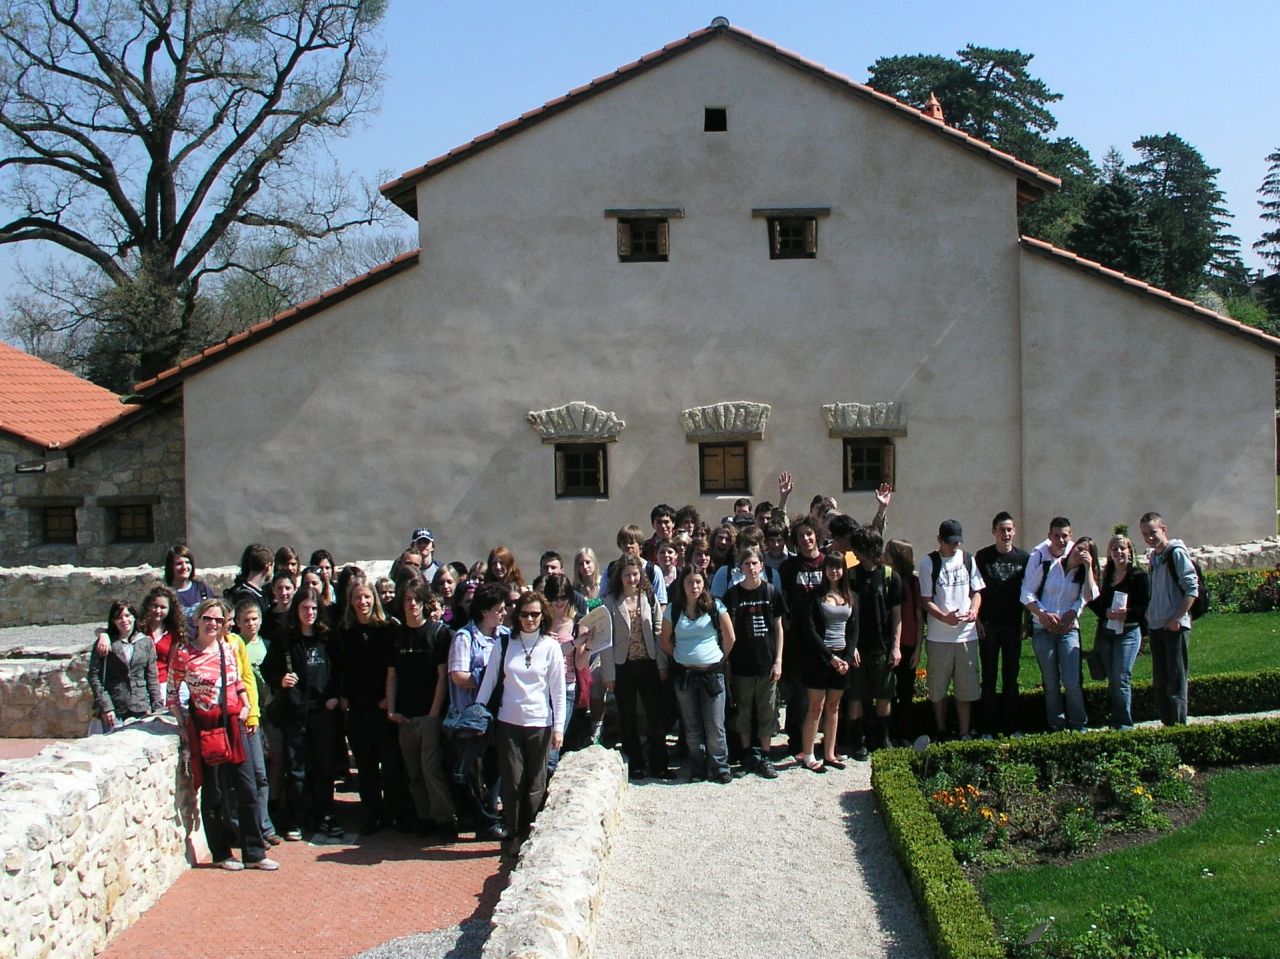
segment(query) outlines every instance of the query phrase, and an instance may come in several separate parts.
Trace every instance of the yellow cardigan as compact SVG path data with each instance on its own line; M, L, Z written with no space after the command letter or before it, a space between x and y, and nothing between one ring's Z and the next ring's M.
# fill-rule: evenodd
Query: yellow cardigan
M244 683L246 694L249 704L249 712L246 722L246 727L255 727L259 725L260 714L257 688L252 667L246 645L242 638L237 633L229 633L226 639L236 654L237 670Z

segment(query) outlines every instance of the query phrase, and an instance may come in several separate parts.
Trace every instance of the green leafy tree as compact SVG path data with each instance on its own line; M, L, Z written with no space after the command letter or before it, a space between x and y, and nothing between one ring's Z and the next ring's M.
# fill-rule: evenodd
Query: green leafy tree
M379 219L375 191L355 189L315 148L348 129L372 108L381 80L382 52L371 43L386 0L9 0L0 16L0 229L0 243L51 243L84 269L59 264L36 282L47 320L52 303L64 338L96 358L90 375L116 390L167 367L212 334L199 297L202 283L236 272L268 278L271 271L245 254L272 248L268 262L284 263L296 249ZM33 320L40 311L26 312L18 322Z
M1159 264L1153 281L1176 295L1190 298L1206 280L1206 272L1217 253L1221 265L1225 266L1230 244L1223 234L1229 215L1222 203L1224 195L1217 185L1218 169L1210 167L1195 148L1173 132L1158 136L1144 136L1133 143L1140 159L1126 169L1139 193L1146 222L1154 230L1161 249Z

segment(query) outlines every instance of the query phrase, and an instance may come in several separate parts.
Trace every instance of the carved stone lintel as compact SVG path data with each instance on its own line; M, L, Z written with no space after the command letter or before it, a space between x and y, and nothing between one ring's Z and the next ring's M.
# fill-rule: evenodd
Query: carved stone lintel
M527 418L532 427L538 431L544 444L561 443L615 442L626 424L615 412L602 410L582 401L573 401L560 407L529 412Z
M823 405L822 409L831 437L875 435L894 435L905 436L907 432L907 404L898 402L879 402L875 403L836 403Z
M762 439L771 410L771 405L746 401L729 401L686 409L681 412L680 417L688 442L700 442L756 440Z

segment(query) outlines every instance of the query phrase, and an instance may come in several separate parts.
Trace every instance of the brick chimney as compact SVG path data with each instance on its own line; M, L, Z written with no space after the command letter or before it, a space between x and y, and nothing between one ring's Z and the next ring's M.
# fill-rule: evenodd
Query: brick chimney
M921 111L924 115L945 123L942 107L935 94L931 92L928 100Z

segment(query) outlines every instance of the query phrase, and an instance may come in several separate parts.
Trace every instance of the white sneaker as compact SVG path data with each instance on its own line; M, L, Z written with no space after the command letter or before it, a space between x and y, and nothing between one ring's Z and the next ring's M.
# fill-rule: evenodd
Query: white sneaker
M220 862L219 864L222 869L229 871L240 871L244 870L245 866L242 862L233 858L229 858Z
M280 864L276 861L269 858L264 858L261 860L244 864L244 868L261 870L266 871L274 871L280 869Z

